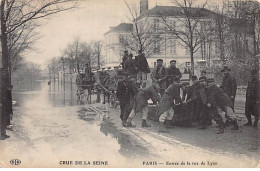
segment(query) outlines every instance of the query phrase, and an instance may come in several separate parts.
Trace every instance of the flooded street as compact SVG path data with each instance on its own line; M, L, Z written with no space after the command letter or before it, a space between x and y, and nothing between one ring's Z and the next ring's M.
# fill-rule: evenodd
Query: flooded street
M153 127L143 129L140 125L140 118L137 116L134 122L137 126L136 128L126 128L122 127L119 117L119 109L115 109L109 108L101 103L78 105L77 101L76 88L73 84L69 84L65 89L59 86L48 85L46 81L38 81L31 87L27 88L21 85L15 87L12 99L18 102L14 107L13 126L13 131L7 131L10 138L0 142L1 167L114 167L184 167L229 167L234 166L235 162L237 167L250 166L255 167L259 166L259 130L253 130L253 128L247 128L251 130L242 129L238 132L232 132L228 130L222 135L215 135L216 128L211 128L204 131L193 128L173 128L169 134L162 135L158 133L158 123L150 121ZM21 160L21 164L17 166L9 164L11 159L17 159ZM244 136L250 134L250 136Z

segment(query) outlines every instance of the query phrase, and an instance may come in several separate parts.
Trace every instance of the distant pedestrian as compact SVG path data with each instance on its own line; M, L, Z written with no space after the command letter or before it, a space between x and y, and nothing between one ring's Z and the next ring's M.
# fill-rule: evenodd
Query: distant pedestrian
M247 89L246 92L246 97L245 110L245 114L247 118L248 122L243 126L252 126L252 123L251 116L254 116L255 118L253 126L256 127L257 127L259 118L259 114L257 111L257 95L259 92L259 82L257 79L257 70L255 69L254 68L251 72L251 79L248 83Z
M137 83L139 83L139 84L144 86L145 88L146 84L144 80L147 80L147 73L150 73L150 69L146 58L145 55L142 51L143 50L139 50L138 52L138 56L135 57L135 59L137 66L137 70L138 68L137 73L138 71L137 76Z
M166 88L166 79L167 81L166 73L166 69L163 65L163 60L161 59L157 59L157 64L153 71L151 75L152 81L159 84L160 88L160 93L161 97L163 95Z
M176 67L176 60L171 60L170 62L170 66L167 68L166 73L167 79L166 86L168 87L173 83L173 79L176 77L180 79L181 79L182 75L179 69L179 68Z

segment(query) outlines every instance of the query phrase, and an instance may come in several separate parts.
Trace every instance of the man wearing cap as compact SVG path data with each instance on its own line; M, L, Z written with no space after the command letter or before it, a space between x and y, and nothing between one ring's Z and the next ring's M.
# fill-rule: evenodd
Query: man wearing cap
M220 88L214 83L214 79L213 78L209 78L208 80L207 97L207 106L209 110L209 111L212 115L213 119L217 120L216 119L216 116L219 123L218 123L221 129L218 133L223 133L224 131L223 126L222 124L223 122L222 117L220 122L219 116L220 111L224 111L226 115L227 118L231 119L232 122L234 126L233 126L232 130L238 130L239 128L237 121L237 119L234 113L232 108L233 106L233 104L229 96Z
M248 82L248 84L246 94L245 112L245 114L247 118L248 122L243 126L252 126L251 114L252 115L255 117L255 118L253 126L256 127L257 127L258 122L259 118L259 114L257 111L257 96L259 87L259 82L257 79L257 71L256 69L252 69L251 74L251 81Z
M144 80L148 79L147 78L147 73L150 73L150 69L146 58L144 52L143 54L142 50L139 50L138 52L138 56L135 57L135 59L137 67L137 82L141 84L144 83L143 85L145 85Z
M151 75L152 80L154 83L158 83L160 87L160 93L161 97L163 95L166 88L166 78L167 80L166 73L166 69L163 65L163 60L161 59L157 59L157 64L153 71Z
M124 72L122 72L121 75L122 75L121 77L122 81L121 79L118 83L116 94L116 95L119 101L120 107L121 112L120 117L123 123L123 126L126 126L126 122L131 111L131 99L135 96L136 92L135 88L134 88L132 83L131 82L128 78L128 73Z
M224 75L221 86L220 86L224 91L231 99L233 106L232 108L234 109L234 105L236 93L237 88L236 79L232 76L230 74L231 69L230 69L226 66L224 66L223 70L220 71L224 73Z
M134 98L135 104L127 120L127 122L126 126L130 127L134 127L131 123L132 119L137 115L135 114L141 115L142 119L142 127L149 127L151 126L147 124L148 110L148 102L147 102L150 98L153 102L153 104L157 105L157 104L160 100L159 89L159 85L156 83L153 84L143 89L140 89Z
M189 89L189 91L187 95L187 103L191 104L190 105L191 112L190 115L191 113L191 118L193 122L198 122L199 120L199 96L200 96L199 94L200 84L199 84L197 76L192 76L192 84Z
M202 76L207 77L207 74L205 70L202 70L201 73L201 77L204 77Z
M133 58L133 54L130 53L129 58L126 60L125 65L125 70L128 74L129 72L130 77L135 78L136 78L137 70L136 62Z
M176 77L180 79L182 76L181 72L180 72L179 68L176 67L176 60L171 60L170 62L170 66L167 68L166 73L167 78L166 85L167 87L173 83L173 78Z
M160 124L159 129L158 131L162 133L167 133L169 132L164 126L164 122L166 125L166 127L170 127L170 121L172 120L174 113L174 106L177 105L182 105L183 103L183 102L180 96L180 80L178 77L174 77L176 78L173 78L173 82L165 91L164 95L163 95L158 107L157 115L159 116L159 120Z
M128 51L126 50L125 49L124 54L122 59L122 63L121 63L123 71L125 68L125 63L129 57L128 56Z

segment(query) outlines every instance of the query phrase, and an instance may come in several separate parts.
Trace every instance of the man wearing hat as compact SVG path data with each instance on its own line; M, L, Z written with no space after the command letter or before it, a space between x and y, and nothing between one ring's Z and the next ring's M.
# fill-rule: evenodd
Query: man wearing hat
M122 63L121 63L123 71L125 68L125 63L129 57L128 56L128 51L126 50L125 49L124 54L122 58Z
M257 127L258 122L259 118L259 114L257 111L257 96L259 88L259 82L257 79L257 71L256 69L252 69L251 74L251 81L248 82L248 84L246 94L245 112L245 114L247 118L248 122L243 126L252 126L252 122L251 118L252 114L255 118L253 126L256 127Z
M210 113L215 121L219 124L220 128L219 132L217 133L223 133L224 131L223 121L220 115L220 110L221 111L224 111L226 115L227 118L231 119L231 120L233 123L234 127L230 129L234 130L238 130L239 128L237 121L237 119L234 113L232 108L233 106L233 104L229 96L220 88L214 83L214 79L213 78L209 78L208 80L207 97L207 106L209 110Z
M136 62L133 58L133 54L130 53L129 58L126 60L125 65L125 70L128 74L129 72L130 77L135 78L136 80L137 69Z
M197 76L192 76L192 84L189 89L189 91L187 95L187 102L189 103L191 111L190 109L190 115L193 122L198 122L199 120L199 113L200 115L199 106L199 100L200 94L199 96L200 85L198 81L198 80Z
M142 119L142 127L151 127L149 126L151 125L147 124L148 110L148 100L151 99L156 106L159 101L160 101L159 89L159 85L157 83L153 83L152 85L147 87L143 89L140 89L134 98L134 105L133 109L130 114L127 120L127 124L125 124L129 127L134 127L131 123L132 119L137 115L135 114L141 115Z
M150 69L146 58L144 52L143 54L142 50L139 50L138 52L138 56L135 57L135 59L137 67L137 82L141 84L143 83L144 87L145 85L145 81L143 81L147 79L147 73L150 73Z
M234 109L234 105L236 93L237 88L236 79L232 76L230 74L231 69L230 69L226 66L224 66L223 70L220 71L224 73L224 75L221 86L220 86L224 91L230 98L232 102L233 106L232 109Z
M180 72L179 68L176 67L176 60L171 60L170 62L170 66L167 68L166 73L167 78L166 85L167 87L173 83L173 78L176 77L180 79L182 76L181 72Z
M123 123L123 126L126 126L126 122L131 111L131 100L135 95L137 90L135 88L131 82L128 77L128 73L124 72L122 72L120 77L121 77L122 81L121 79L118 83L116 94L116 95L119 101L120 107L120 112L121 110L120 117Z
M166 88L166 78L167 80L166 73L166 69L163 65L163 60L161 59L157 59L157 64L153 71L151 75L152 80L154 83L158 83L160 88L160 93L161 97L163 95Z
M159 116L159 120L160 124L159 129L158 131L162 133L167 133L169 132L164 126L164 122L166 125L166 127L170 127L170 121L172 120L174 113L174 106L183 104L183 102L180 96L180 80L178 77L174 77L173 79L173 83L166 89L164 95L163 95L158 107L157 115Z

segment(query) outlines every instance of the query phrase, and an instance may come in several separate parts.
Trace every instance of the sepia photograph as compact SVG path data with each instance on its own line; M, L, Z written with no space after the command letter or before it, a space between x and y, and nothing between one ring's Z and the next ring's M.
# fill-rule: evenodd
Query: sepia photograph
M0 11L0 164L0 168L260 168L260 126L259 122L260 106L259 88L260 32L260 1L256 0L0 0Z

